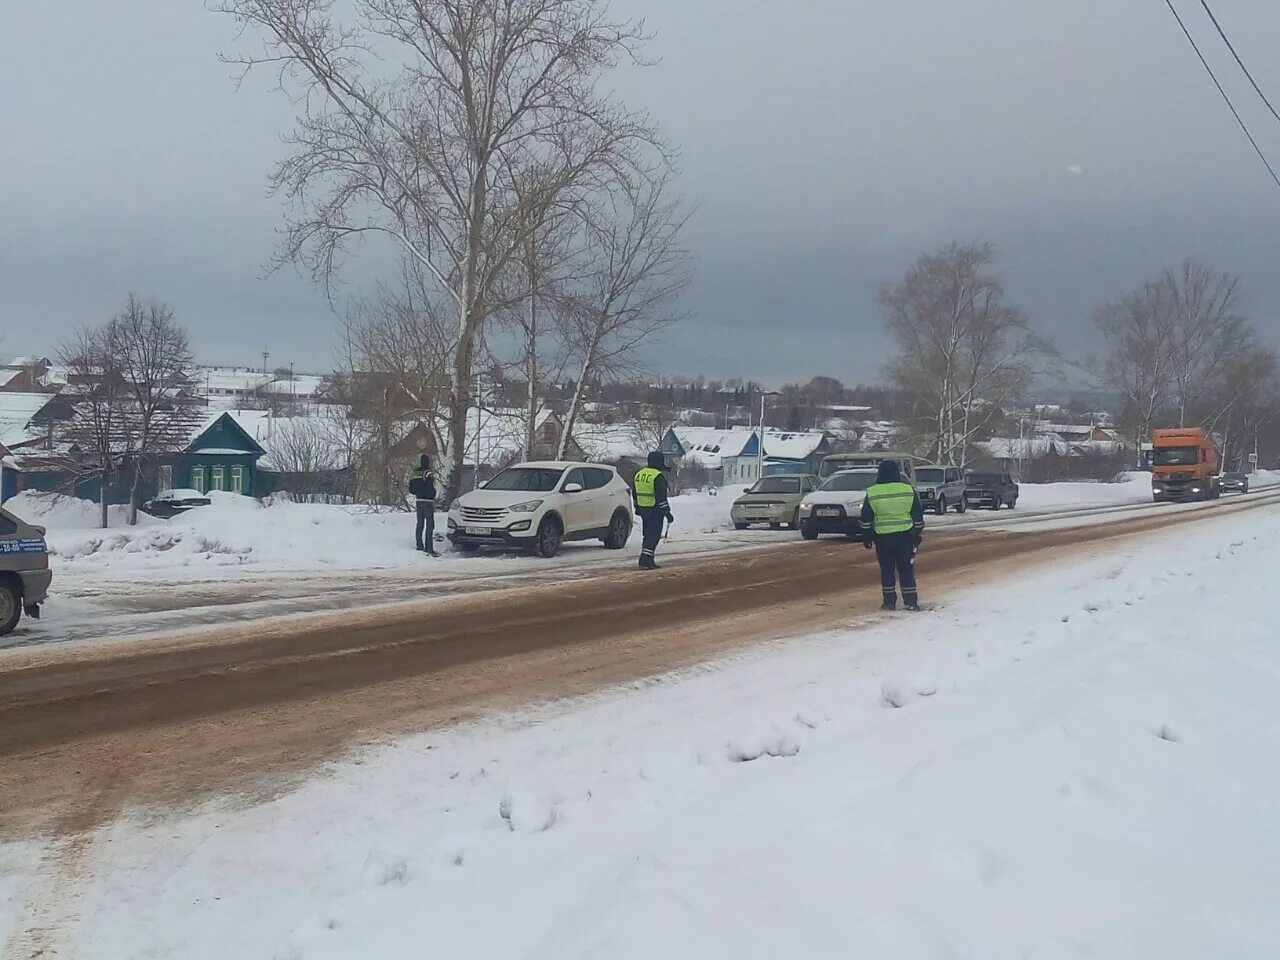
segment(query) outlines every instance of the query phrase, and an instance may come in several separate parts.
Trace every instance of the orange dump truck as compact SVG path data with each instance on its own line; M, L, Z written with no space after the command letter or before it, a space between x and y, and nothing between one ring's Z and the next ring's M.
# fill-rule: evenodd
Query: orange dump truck
M1210 435L1201 428L1153 429L1152 438L1152 491L1155 502L1216 499L1219 493L1219 454Z

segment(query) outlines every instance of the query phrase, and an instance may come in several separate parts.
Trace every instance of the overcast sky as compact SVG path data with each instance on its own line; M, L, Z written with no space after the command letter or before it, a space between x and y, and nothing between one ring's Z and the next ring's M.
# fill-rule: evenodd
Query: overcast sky
M899 0L613 0L615 12L646 16L657 65L609 81L630 103L648 108L682 150L682 191L701 206L689 236L698 258L696 283L684 305L694 316L652 355L665 372L784 380L828 373L850 382L876 377L886 347L874 298L879 283L900 277L915 256L957 238L995 242L1008 291L1064 348L1088 349L1092 307L1166 265L1192 255L1242 276L1249 311L1272 341L1280 338L1280 192L1253 153L1161 0ZM310 281L288 273L262 278L283 211L264 189L293 109L263 78L237 91L216 53L232 48L231 24L193 0L2 0L0 91L0 353L49 352L79 324L106 318L131 291L167 300L189 327L201 358L211 362L254 364L265 346L275 363L325 369L332 354L337 320ZM1273 0L1217 0L1215 11L1264 91L1280 104L1280 5ZM1176 0L1264 150L1280 164L1280 126L1247 86L1195 0Z

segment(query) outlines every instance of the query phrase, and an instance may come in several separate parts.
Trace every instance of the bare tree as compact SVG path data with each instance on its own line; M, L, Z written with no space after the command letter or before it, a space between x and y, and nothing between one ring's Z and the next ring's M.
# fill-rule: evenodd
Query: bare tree
M1046 340L1031 330L1025 314L1006 302L1001 282L987 271L996 254L989 243L972 243L964 245L954 244L937 253L922 255L899 284L883 287L878 298L889 332L897 346L897 355L886 365L889 379L925 411L926 435L938 462L965 465L970 442L1001 412L1003 404L1023 394L1054 350Z
M622 186L605 197L601 205L584 219L584 247L592 257L568 309L575 351L576 383L561 438L559 456L563 458L581 409L586 387L593 379L606 375L616 376L635 363L635 350L679 318L673 304L691 280L689 255L680 237L689 215L678 200L670 197L667 177L660 175Z
M1179 426L1185 426L1218 386L1221 380L1244 361L1254 347L1255 339L1251 323L1238 312L1238 279L1228 274L1220 274L1200 262L1186 260L1178 271L1169 270L1158 280L1159 292L1156 302L1171 314L1161 325L1172 329L1174 337L1170 369L1174 402L1177 406Z
M327 283L333 281L348 242L370 232L388 236L435 280L454 315L446 462L449 497L459 492L472 366L492 305L494 283L548 211L595 187L604 174L624 167L631 151L657 142L646 117L626 111L601 92L600 75L636 53L644 38L639 24L609 19L603 0L354 0L339 6L331 0L213 0L214 6L264 36L260 53L234 59L248 69L257 64L274 64L283 83L294 82L302 115L291 140L297 152L276 171L272 185L294 205L281 258L303 263Z
M66 367L71 396L74 400L72 416L63 432L63 442L80 452L74 461L77 476L88 475L97 477L101 512L101 528L109 527L109 487L128 450L128 435L124 425L126 398L124 379L119 368L120 348L117 322L113 319L102 326L82 329L60 350L60 359Z
M177 391L190 384L194 359L185 329L177 323L172 312L161 302L144 304L131 294L112 324L126 403L124 420L133 457L128 523L136 525L144 474L154 469L157 456L184 448L189 440L193 423L191 411L177 400Z

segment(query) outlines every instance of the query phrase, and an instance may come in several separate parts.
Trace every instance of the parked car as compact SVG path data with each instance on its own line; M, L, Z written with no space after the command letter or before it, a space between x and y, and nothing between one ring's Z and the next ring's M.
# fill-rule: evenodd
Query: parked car
M822 481L836 473L849 470L877 469L883 461L892 460L898 463L901 475L904 481L915 485L914 473L917 458L909 454L898 452L887 451L872 453L864 452L831 454L824 457L819 465L819 476Z
M478 489L460 497L449 506L448 537L459 550L472 551L485 547L516 548L530 551L547 559L556 556L563 542L599 539L611 550L625 547L633 527L631 491L612 466L590 463L548 461L521 463L508 467Z
M731 506L731 518L736 530L742 530L753 524L767 524L773 529L779 529L784 525L799 530L801 501L818 487L817 477L807 474L775 474L762 477L740 497Z
M940 515L945 514L948 509L954 509L958 513L964 513L967 507L966 496L966 483L959 467L929 464L916 466L914 474L917 491L923 509L932 510Z
M858 523L866 490L876 483L877 469L858 469L838 472L828 477L815 492L804 498L800 506L800 531L804 540L813 540L823 534L842 534L854 540L860 540L864 537Z
M1001 506L1016 507L1019 494L1019 486L1007 472L971 472L966 477L965 499L969 507L985 507L997 511Z
M1222 491L1235 491L1245 495L1249 492L1249 481L1246 474L1238 472L1232 472L1222 474L1219 486Z
M14 515L0 508L0 636L9 634L16 628L24 612L34 618L39 618L41 604L45 602L52 578L44 528L27 523Z
M141 510L149 515L162 519L168 519L198 507L209 506L212 500L205 494L193 489L173 489L163 491L154 498L142 504Z

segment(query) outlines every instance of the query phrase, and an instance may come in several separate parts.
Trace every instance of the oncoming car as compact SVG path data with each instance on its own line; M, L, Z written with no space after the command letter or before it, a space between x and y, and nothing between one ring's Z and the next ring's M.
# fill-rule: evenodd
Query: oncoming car
M773 529L780 529L784 524L794 529L799 529L801 501L818 487L817 477L806 474L775 474L763 477L736 500L731 508L731 520L737 530L742 530L753 524L767 524Z
M823 534L842 534L854 540L862 539L859 518L867 490L876 483L878 471L874 468L842 471L829 476L817 491L803 499L800 508L800 530L804 540L813 540Z
M1219 486L1222 491L1232 491L1247 494L1249 491L1249 480L1246 474L1239 472L1229 472L1222 474Z
M633 526L631 491L611 466L588 463L548 461L523 463L508 467L481 487L458 498L450 505L447 524L449 540L460 550L473 551L485 546L529 550L546 559L556 556L563 542L599 539L611 550L625 547Z

